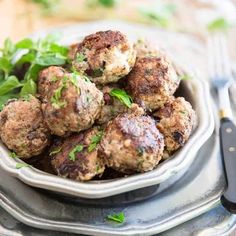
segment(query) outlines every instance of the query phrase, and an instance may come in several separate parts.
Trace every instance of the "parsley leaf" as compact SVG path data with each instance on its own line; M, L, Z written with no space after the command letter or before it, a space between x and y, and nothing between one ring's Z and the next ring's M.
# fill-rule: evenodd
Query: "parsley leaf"
M10 76L6 79L8 80L6 80L1 83L0 84L0 96L1 96L16 88L22 87L24 85L18 81L17 77L13 76Z
M209 23L207 27L210 32L217 31L226 31L230 28L230 24L229 23L226 19L222 18L218 18Z
M132 98L127 94L125 90L119 89L112 89L110 93L109 94L114 97L116 98L125 105L129 108L131 107L132 102Z
M17 158L18 156L15 152L11 152L10 155L11 158Z
M180 78L178 79L183 80L190 80L191 78L189 75L185 74L178 77Z
M68 78L63 78L62 85L59 87L54 91L54 95L51 98L51 102L53 106L57 109L65 107L67 103L65 102L67 101L61 101L62 92L66 87L67 89L66 80Z
M16 165L16 169L20 169L24 167L30 167L32 166L26 163L17 163Z
M123 212L121 212L116 214L110 215L109 215L105 218L108 220L114 221L120 223L126 222L125 221L125 216Z
M86 56L80 53L77 53L76 56L76 60L79 64L80 63L84 61L85 61L86 57Z
M97 146L98 144L101 140L102 139L103 131L99 131L96 135L92 136L90 145L88 147L88 152L92 152Z
M76 153L83 151L83 147L84 149L83 145L77 145L76 147L72 149L72 150L69 154L69 160L74 161L76 160L76 155L75 157Z

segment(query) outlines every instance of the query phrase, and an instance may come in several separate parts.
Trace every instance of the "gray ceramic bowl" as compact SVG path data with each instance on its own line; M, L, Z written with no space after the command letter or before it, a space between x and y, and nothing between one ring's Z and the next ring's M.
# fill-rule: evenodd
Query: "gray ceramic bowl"
M198 121L194 131L187 143L171 158L158 165L157 168L149 172L138 174L123 178L103 181L78 182L46 173L32 167L26 168L16 169L16 164L22 161L20 160L11 158L6 147L0 143L0 165L5 171L21 180L27 184L36 187L54 191L57 192L87 198L101 198L161 183L176 174L181 170L189 168L195 157L197 152L208 138L211 136L214 128L214 120L211 112L209 89L207 83L201 79L193 75L192 76L192 80L182 81L179 89L178 94L186 98L193 106L197 114ZM145 34L144 30L131 28L127 25L123 24L119 25L109 25L101 22L99 23L93 23L57 29L62 33L62 43L67 44L78 41L78 39L87 34L101 30L113 29L120 30L128 35L132 39L136 39ZM42 37L50 31L45 31L33 35L34 38ZM166 32L159 31L159 39L163 36L167 37Z

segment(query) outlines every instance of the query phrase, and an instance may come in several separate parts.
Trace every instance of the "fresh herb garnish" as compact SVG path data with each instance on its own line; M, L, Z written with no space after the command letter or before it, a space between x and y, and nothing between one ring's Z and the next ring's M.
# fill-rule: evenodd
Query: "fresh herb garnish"
M207 25L207 27L210 32L217 31L226 31L230 28L230 24L229 23L226 19L222 18L218 18L214 20Z
M11 152L10 155L11 158L17 158L18 156L15 152Z
M79 63L84 62L86 58L86 56L80 53L77 53L76 56L76 61Z
M59 153L62 149L62 147L58 147L60 148L55 149L49 153L49 156L52 156Z
M125 105L130 108L132 103L132 98L127 94L125 90L119 89L112 89L110 93L109 94L114 97L116 98Z
M47 37L34 41L28 38L21 40L14 45L10 39L6 39L3 46L0 50L0 107L2 107L7 100L8 97L12 98L16 98L30 94L35 94L37 90L36 81L38 76L38 72L42 69L48 66L53 65L61 65L66 63L67 59L68 48L67 48L56 43L58 39L58 35L48 35ZM22 75L16 74L16 71L25 71L25 68L27 68L26 72Z
M52 13L58 4L59 4L60 0L31 0L32 2L37 4L43 8L41 9L47 12L45 13Z
M65 107L67 103L65 102L67 101L63 101L61 100L62 92L63 90L67 88L67 86L66 82L67 78L63 78L62 82L62 86L61 84L54 92L54 94L51 98L51 100L52 106L56 108L57 109Z
M144 8L140 9L140 13L148 20L157 25L163 28L168 28L170 24L171 19L176 9L176 6L173 4L163 3L159 3L158 6L150 8Z
M191 78L189 75L185 74L178 77L180 78L178 79L183 80L190 80Z
M92 152L97 146L100 141L101 141L103 133L103 131L99 131L96 135L92 136L90 144L88 147L88 152Z
M90 7L96 7L100 6L108 8L110 8L114 7L118 4L119 0L87 0L87 5Z
M121 212L116 214L110 215L109 215L105 218L108 220L114 221L119 223L123 223L125 220L125 216L123 212Z
M17 163L16 165L16 169L20 169L24 167L30 167L32 166L26 163Z
M69 154L69 160L74 161L76 160L76 153L78 153L84 150L82 149L84 148L83 145L77 145L76 147L72 149L72 150Z

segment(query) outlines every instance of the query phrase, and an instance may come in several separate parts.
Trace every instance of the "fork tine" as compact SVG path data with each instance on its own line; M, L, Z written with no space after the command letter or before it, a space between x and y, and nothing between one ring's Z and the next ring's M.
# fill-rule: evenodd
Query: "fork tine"
M221 78L222 74L223 74L222 61L222 53L220 41L219 34L214 34L213 36L214 42L215 58L215 68L216 74L215 76L219 78Z

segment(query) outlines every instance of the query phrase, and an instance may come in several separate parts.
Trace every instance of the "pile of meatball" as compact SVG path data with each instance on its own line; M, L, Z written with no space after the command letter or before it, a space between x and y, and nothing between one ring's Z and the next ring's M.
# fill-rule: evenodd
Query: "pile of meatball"
M27 159L39 155L47 150L53 168L58 175L64 177L80 181L87 181L92 179L96 176L101 178L106 168L128 175L153 170L159 162L168 158L177 150L184 145L189 138L196 122L196 116L191 104L182 97L174 97L175 92L179 85L180 79L173 65L165 55L144 42L139 41L133 45L122 32L108 30L86 36L82 42L71 45L68 56L69 64L63 67L51 66L40 71L37 82L37 94L17 99L9 100L0 113L0 136L3 143L21 159ZM110 94L113 89L122 89L132 98L132 106L127 106L120 100Z

